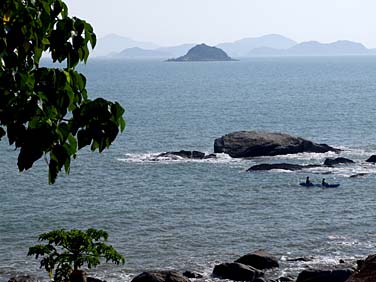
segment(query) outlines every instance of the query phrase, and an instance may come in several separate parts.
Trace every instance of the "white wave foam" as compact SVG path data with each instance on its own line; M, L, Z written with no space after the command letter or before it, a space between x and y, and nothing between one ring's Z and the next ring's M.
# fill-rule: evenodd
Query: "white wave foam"
M126 154L124 158L117 158L118 161L138 163L152 163L159 162L163 163L178 162L192 162L215 163L245 163L249 164L251 162L248 160L232 158L227 154L222 153L220 154L216 154L216 158L198 159L189 159L181 157L176 155L160 156L163 152L155 152L157 153L152 153L130 154ZM207 156L210 153L206 153Z

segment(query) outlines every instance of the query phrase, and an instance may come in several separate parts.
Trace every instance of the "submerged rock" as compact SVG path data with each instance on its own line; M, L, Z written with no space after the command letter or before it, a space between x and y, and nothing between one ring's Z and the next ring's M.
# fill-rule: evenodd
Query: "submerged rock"
M189 279L181 274L175 271L155 271L151 272L144 272L132 279L132 282L189 282Z
M318 144L308 140L282 133L270 133L251 131L240 131L227 134L215 140L214 145L214 153L226 153L235 158L244 158L262 156L268 156L292 154L308 152L317 153L324 153L330 151L339 152L340 150L329 146L325 144Z
M278 163L274 164L263 164L255 165L249 168L247 171L263 171L276 169L285 170L294 171L311 168L319 167L322 165L302 165L283 163Z
M340 164L351 164L355 162L350 159L344 158L342 157L338 157L340 158L334 158L336 159L329 158L325 159L324 164L326 166L332 166Z
M159 154L156 158L163 157L172 157L170 158L179 157L189 159L202 159L205 157L205 153L198 151L190 151L183 150L179 151L175 151L177 152L171 151L173 152L167 152Z
M254 267L254 268L263 270L264 269L268 269L272 268L279 267L278 259L264 251L259 250L253 253L250 253L243 256L236 260L235 262L241 263L246 265Z
M213 275L219 278L224 279L228 279L236 281L253 281L258 277L259 277L263 276L263 272L250 266L245 265L240 263L235 262L233 263L223 263L215 266L213 271Z

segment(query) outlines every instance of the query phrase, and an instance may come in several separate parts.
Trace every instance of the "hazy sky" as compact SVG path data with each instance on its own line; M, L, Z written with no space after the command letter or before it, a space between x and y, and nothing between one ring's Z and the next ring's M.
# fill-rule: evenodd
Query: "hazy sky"
M93 25L98 37L102 37L107 34L114 33L141 41L151 41L161 45L172 45L182 43L201 43L216 44L221 42L234 41L246 37L254 37L271 33L277 33L298 41L317 40L323 42L330 42L340 39L346 39L361 42L368 47L376 48L376 0L90 0L66 0L71 14L87 20Z

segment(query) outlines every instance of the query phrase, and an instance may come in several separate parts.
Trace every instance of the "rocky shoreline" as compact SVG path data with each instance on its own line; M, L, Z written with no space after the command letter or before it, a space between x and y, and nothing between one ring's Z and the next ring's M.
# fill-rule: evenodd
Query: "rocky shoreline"
M221 280L259 282L376 282L376 254L367 256L367 259L348 262L341 260L335 265L317 268L307 268L301 271L296 277L288 276L282 276L275 279L270 278L269 271L280 267L279 259L262 250L246 254L232 262L226 262L215 265L210 277L205 277L200 273L193 271L186 271L182 273L172 270L162 270L142 272L134 277L130 282L188 282L195 281L199 282L208 281L208 279ZM36 277L28 275L20 275L11 278L8 282L40 282ZM106 281L88 276L87 280L81 282L106 282ZM296 258L289 261L309 261L309 258Z

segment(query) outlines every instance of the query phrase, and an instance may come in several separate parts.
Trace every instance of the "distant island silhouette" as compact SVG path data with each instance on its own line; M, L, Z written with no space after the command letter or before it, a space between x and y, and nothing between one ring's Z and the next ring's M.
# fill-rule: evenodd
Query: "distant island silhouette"
M315 41L297 42L289 38L276 34L269 34L265 36L244 38L233 42L221 43L214 47L223 51L228 57L235 58L240 58L264 56L266 57L273 56L338 56L376 55L376 49L369 49L360 43L346 40L341 40L330 43L323 43ZM192 48L200 45L190 43L173 46L162 47L150 42L146 42L136 41L129 38L113 35L108 35L98 40L97 46L95 49L94 56L102 56L119 59L157 59L166 60L170 58L176 58L183 61L190 61L187 53ZM200 59L200 54L197 61L205 61L205 59ZM223 57L222 56L218 50L219 59ZM208 52L214 54L215 50L209 51ZM203 47L212 48L204 44ZM224 58L218 60L229 60ZM205 52L201 53L205 56Z
M216 47L212 47L207 45L203 43L195 46L188 51L186 55L173 59L168 59L167 62L180 62L201 61L236 61L230 57L221 49Z

